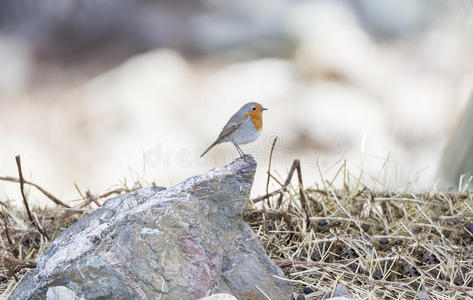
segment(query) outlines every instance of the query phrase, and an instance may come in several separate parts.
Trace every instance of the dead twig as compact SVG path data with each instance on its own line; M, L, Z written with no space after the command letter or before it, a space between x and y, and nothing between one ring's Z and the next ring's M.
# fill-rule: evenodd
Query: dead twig
M102 205L98 202L97 197L96 197L89 191L91 190L87 190L86 192L86 196L88 200L88 202L83 206L85 206L91 203L92 202L94 202L98 208L99 207Z
M302 175L302 174L300 162L298 159L293 162L298 165L296 167L299 185L300 200L301 204L302 207L305 212L307 220L307 224L309 224L310 210L310 208L304 191Z
M96 198L102 199L100 198L105 198L112 195L117 194L119 194L123 192L130 192L136 189L131 189L131 190L127 188L118 188L100 195Z
M76 190L79 194L84 201L86 199L85 195L83 195L80 189L76 183L74 182L73 184Z
M329 275L334 280L336 280L336 275L332 272L327 270L327 269L323 264L311 261L296 261L281 259L277 260L274 260L277 265L281 267L293 265L300 265L317 267Z
M29 219L42 235L49 240L48 236L42 229L33 217L30 210L25 192L24 191L24 180L22 172L20 155L18 155L15 157L19 175L20 181L20 189L23 200L27 214Z
M257 203L262 201L266 199L279 194L280 193L285 191L285 188L283 187L270 193L253 199L251 200L253 203Z
M267 175L266 188L266 194L269 194L269 185L271 177L272 177L271 172L271 167L273 152L276 145L276 143L278 139L276 136L273 140L270 152L269 160L268 165ZM268 207L271 207L269 199L269 197L266 199L268 199L267 203Z
M10 235L9 224L7 219L7 215L5 213L1 213L2 218L4 222L5 229L5 233L7 238L7 240L11 248L13 249L14 245L14 243Z
M65 207L69 208L71 207L61 201L50 193L40 186L36 184L29 181L23 179L23 183L26 184L30 185L34 187L42 193L48 198L56 204ZM8 176L6 177L0 177L0 180L5 181L20 183L20 179L18 178Z
M280 195L277 202L276 209L279 209L282 203L283 196L285 191L286 191L288 185L289 185L292 178L294 172L297 167L299 161L296 158L293 163L291 167L285 182L284 183L282 188L281 189Z
M24 260L4 255L0 254L0 264L6 268L7 270L6 275L12 277L14 277L17 282L19 280L18 279L16 275L21 269L26 268L35 268L37 264L36 260L32 259L28 259Z
M82 208L88 205L93 202L99 207L102 205L98 202L98 199L106 198L110 196L115 194L117 195L122 193L123 192L129 192L133 191L133 189L131 190L127 188L119 188L112 190L109 191L97 196L94 195L88 190L85 195L82 192L76 183L74 183L74 187L81 197L81 198L86 201L80 207Z
M298 159L295 159L291 167L287 177L284 183L281 188L277 190L270 193L267 192L266 195L250 200L255 203L262 201L278 194L280 195L277 202L276 209L279 209L282 203L283 196L287 189L291 181L293 174L297 169L297 174L299 185L300 202L306 216L306 221L309 225L310 210L303 186L302 174L300 162ZM267 184L269 183L269 179L271 175L268 170L268 179Z
M299 188L301 205L306 215L307 220L308 220L310 215L308 203L305 194L303 187L302 175L300 161L297 159L295 159L292 165L287 178L284 184L277 203L277 207L275 208L279 209L282 203L283 195L283 194L286 190L288 185L289 185L293 175L294 171L298 170L297 171L297 173L299 184Z

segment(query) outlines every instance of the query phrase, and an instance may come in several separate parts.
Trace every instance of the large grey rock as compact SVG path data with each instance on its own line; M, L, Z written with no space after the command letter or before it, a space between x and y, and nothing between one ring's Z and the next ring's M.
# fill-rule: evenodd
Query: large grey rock
M340 300L340 298L345 299L352 299L351 293L349 291L347 287L344 283L339 283L335 288L326 293L322 299L322 300L329 299L338 299Z
M250 227L241 220L242 209L249 195L257 164L251 156L245 156L226 166L213 169L205 174L190 178L182 183L167 189L159 188L145 188L130 194L118 196L105 202L103 206L88 216L81 219L58 237L39 260L37 268L24 277L13 293L12 299L44 299L48 287L64 286L73 291L76 297L88 299L198 299L213 293L229 293L239 299L266 299L259 289L273 299L290 299L293 290L289 283L274 276L284 277L283 272L267 257L261 244Z
M49 287L46 293L46 300L78 300L80 299L75 296L75 293L66 287L62 286L57 286L53 287Z
M214 294L210 296L209 296L199 299L200 300L238 300L238 299L231 295L227 294Z

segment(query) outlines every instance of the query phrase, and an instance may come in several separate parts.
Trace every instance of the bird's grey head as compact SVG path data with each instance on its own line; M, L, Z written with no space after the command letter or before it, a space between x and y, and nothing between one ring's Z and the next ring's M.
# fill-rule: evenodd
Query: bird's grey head
M244 113L253 111L257 112L261 112L265 110L267 110L268 109L264 107L260 104L256 102L249 102L242 106L242 107L240 110L240 112Z

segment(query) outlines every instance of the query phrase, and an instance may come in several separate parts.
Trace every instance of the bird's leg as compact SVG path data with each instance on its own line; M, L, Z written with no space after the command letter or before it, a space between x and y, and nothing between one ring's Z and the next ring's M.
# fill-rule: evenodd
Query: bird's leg
M234 145L237 151L240 156L241 158L242 156L242 155L239 148L238 147L234 142Z
M246 155L239 146L240 145L236 145L236 146L239 150L241 154L241 157L244 157Z
M240 156L240 158L244 156L244 154L242 150L241 150L237 144L233 143L235 147L236 148L238 153Z

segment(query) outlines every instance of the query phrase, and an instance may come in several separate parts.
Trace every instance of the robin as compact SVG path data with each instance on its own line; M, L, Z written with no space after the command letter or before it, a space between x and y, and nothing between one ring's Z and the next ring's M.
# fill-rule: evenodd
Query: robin
M240 145L249 143L255 141L260 136L262 129L262 112L267 109L260 104L255 102L249 102L241 107L240 110L233 115L224 127L216 140L205 150L201 156L202 157L213 147L218 144L226 142L232 142L241 157L245 155L238 145Z

